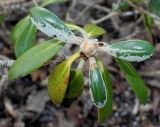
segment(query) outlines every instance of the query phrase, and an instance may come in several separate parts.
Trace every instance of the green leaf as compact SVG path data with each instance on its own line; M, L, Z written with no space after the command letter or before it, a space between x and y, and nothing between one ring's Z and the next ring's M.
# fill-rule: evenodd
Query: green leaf
M22 31L26 30L24 29L27 28L28 24L29 24L28 19L29 21L29 16L27 16L25 17L18 22L13 28L11 32L11 34L10 38L12 43L15 44L18 39L20 38Z
M42 5L42 6L46 6L50 4L55 4L65 2L69 1L67 0L43 0Z
M64 42L74 43L75 41L75 44L77 40L75 40L75 36L69 28L54 14L49 11L49 10L39 7L34 7L30 10L31 20L32 21L35 26L36 24L37 29L38 29L45 34L50 37L55 37L60 40Z
M127 81L131 87L132 89L138 97L141 103L146 103L148 99L148 94L147 87L146 87L144 82L136 71L135 68L128 62L117 58L115 59L119 66L122 71L124 72L125 76L125 77Z
M105 83L107 92L107 101L104 107L102 108L98 108L98 122L101 123L105 121L112 113L112 100L113 96L112 89L112 85L109 73L107 69L105 69L101 61L99 60L97 60L98 67L100 71L100 73L101 73Z
M135 3L141 2L144 2L144 0L128 0Z
M115 3L112 4L112 11L118 11L120 9L122 11L126 11L129 7L129 6L126 2L122 1L121 0L119 4Z
M76 98L81 95L84 87L84 80L83 75L81 70L71 70L70 74L70 78L67 90L65 96L67 98Z
M92 56L90 59L89 77L90 79L90 86L89 84L90 90L91 98L94 104L99 108L103 108L105 105L107 101L107 92L104 80L101 73L95 60L95 58L94 60Z
M93 24L88 24L84 26L84 30L88 33L88 36L93 37L99 36L104 34L107 32L102 28Z
M29 49L34 46L34 45L33 41L34 42L36 38L36 34L37 30L35 26L29 21L31 20L27 21L29 22L28 26L24 26L27 27L23 30L25 31L21 31L21 34L19 38L16 42L15 47L15 51L16 57L19 57L20 56Z
M0 14L0 23L1 25L4 21L4 16Z
M160 4L160 0L150 0L149 2L149 6L152 12L159 16L160 16L160 6L159 8Z
M105 45L107 46L100 47L100 50L106 52L115 57L129 61L139 61L137 62L145 60L149 58L155 53L155 49L152 44L146 41L140 40L127 40L129 41L124 41L116 43L109 45Z
M53 39L48 41L47 41L40 44L32 48L27 51L15 61L16 62L12 65L8 75L9 79L15 79L19 77L23 77L31 73L42 66L43 64L49 60L59 52L59 50L65 45L61 42Z
M37 29L36 28L32 23L30 20L29 16L26 17L19 21L16 26L12 29L11 36L11 40L13 43L14 45L15 43L15 51L16 57L18 57L22 55L23 53L35 45L34 44L33 42L35 41Z
M83 35L84 39L86 37L88 37L88 33L82 28L74 24L69 23L65 22L65 25L73 31L74 30L79 32Z
M54 68L49 77L48 82L48 93L53 103L58 104L60 104L62 102L66 92L68 85L70 74L70 69L72 64L79 56L80 55L79 52L73 55L67 60L66 60L60 64L55 68Z
M151 34L152 30L151 32L153 24L153 20L150 16L146 15L143 15L143 20L146 31L150 33Z

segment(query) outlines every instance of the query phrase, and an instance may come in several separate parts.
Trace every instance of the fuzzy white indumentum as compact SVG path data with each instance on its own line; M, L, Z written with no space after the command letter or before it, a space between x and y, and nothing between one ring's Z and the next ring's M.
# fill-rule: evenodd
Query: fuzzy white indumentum
M89 57L90 55L94 55L97 51L98 48L97 43L98 40L96 39L85 39L81 45L80 44L80 48L81 52L82 52L87 56Z

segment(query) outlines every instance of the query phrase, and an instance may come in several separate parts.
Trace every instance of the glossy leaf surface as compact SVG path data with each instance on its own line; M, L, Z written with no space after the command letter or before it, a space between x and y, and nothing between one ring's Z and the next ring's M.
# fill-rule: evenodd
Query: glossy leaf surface
M69 82L65 96L67 98L76 98L81 95L84 87L84 80L83 75L81 70L72 70L71 69Z
M11 67L10 71L9 72L9 79L14 79L16 78L25 76L31 73L40 67L46 62L51 59L54 55L56 55L59 51L65 45L61 42L53 39L46 42L40 43L42 44L37 45L34 47L25 52L21 57L19 57Z
M95 37L93 36L99 36L105 34L106 32L104 29L96 25L92 24L88 24L84 26L84 30L89 34L87 35L93 37L91 36Z
M101 51L107 52L111 55L115 57L129 61L139 61L137 62L145 60L149 58L154 54L155 50L155 49L149 42L141 40L127 40L129 41L124 41L105 46L100 48Z
M94 104L99 108L103 108L105 106L107 99L107 92L105 83L101 73L96 63L93 63L93 65L90 61L91 65L90 63L89 75L90 81L90 86L89 84L90 90L91 98Z
M103 108L99 108L98 111L98 122L101 123L105 121L112 113L112 100L113 96L112 89L112 85L109 73L107 69L105 69L101 61L99 60L97 60L97 63L100 71L104 80L106 86L107 94L107 101L104 107Z
M70 72L71 64L79 57L79 53L77 53L73 55L67 60L66 60L60 64L55 68L54 68L49 77L48 82L48 93L53 103L58 104L60 104L62 102L65 95L67 89L70 76Z
M39 30L50 37L55 37L60 40L64 42L69 42L69 43L73 42L75 37L71 30L54 14L48 10L40 7L35 7L30 10L31 20L36 26Z
M141 103L146 103L148 99L148 94L147 87L146 87L144 82L136 71L135 69L129 62L119 59L116 58L116 62L117 62L120 68L124 73L126 79L128 83L131 87L132 89L138 97Z

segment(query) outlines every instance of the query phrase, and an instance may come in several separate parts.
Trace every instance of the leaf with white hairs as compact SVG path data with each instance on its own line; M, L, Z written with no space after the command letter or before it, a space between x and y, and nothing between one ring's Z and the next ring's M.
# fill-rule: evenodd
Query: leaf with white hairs
M124 60L131 61L135 61L140 62L138 61L143 61L149 58L154 54L155 50L155 49L149 42L141 40L127 40L129 41L124 41L116 43L110 45L106 45L101 47L99 47L100 51L103 51L108 53L113 56Z
M48 10L41 7L33 7L30 11L31 20L32 22L37 28L38 29L45 34L50 37L54 37L64 42L72 43L76 44L80 43L80 41L66 25L54 14Z

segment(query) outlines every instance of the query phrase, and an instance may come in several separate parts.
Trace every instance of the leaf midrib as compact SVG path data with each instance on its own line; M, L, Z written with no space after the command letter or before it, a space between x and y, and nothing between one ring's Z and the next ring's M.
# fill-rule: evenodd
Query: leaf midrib
M60 44L60 41L56 42L56 43L52 45L47 48L46 48L38 53L32 56L32 58L34 58L41 55L42 54L46 51L50 49L55 46ZM28 61L25 56L25 59L24 57L25 54L23 55L19 58L19 60L22 56L25 60L24 61L24 62L23 62L16 61L20 63L18 64L14 63L18 66L16 67L21 66L24 65L22 64L26 61ZM24 60L22 60L20 60L22 61ZM51 43L51 42L50 41L50 43ZM27 56L28 56L28 55L27 54ZM15 67L15 69L16 69L16 68Z
M54 84L58 84L54 87L56 89L59 83L64 81L62 80L61 80L63 76L67 70L69 67L70 69L70 65L67 64L62 74L61 72L59 77ZM69 75L65 76L63 77L65 78Z

